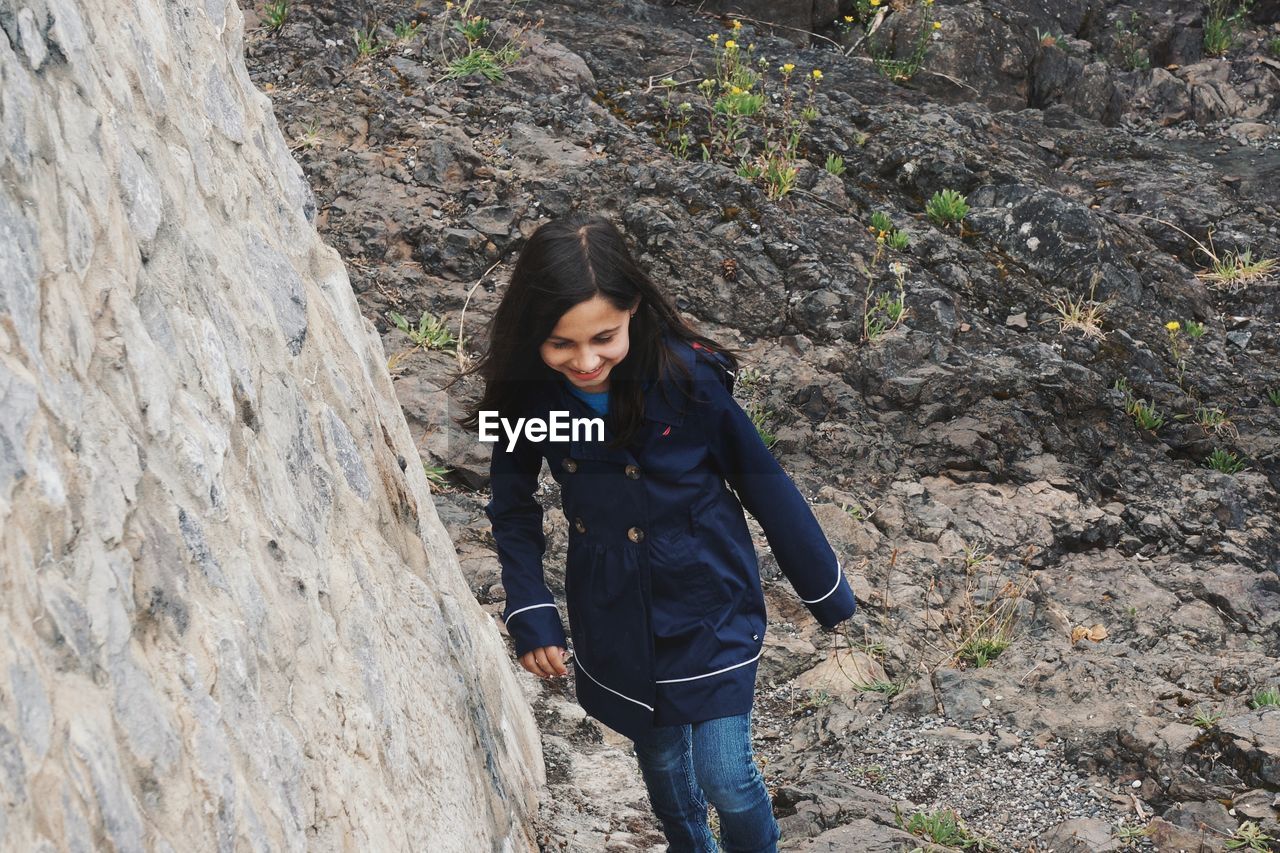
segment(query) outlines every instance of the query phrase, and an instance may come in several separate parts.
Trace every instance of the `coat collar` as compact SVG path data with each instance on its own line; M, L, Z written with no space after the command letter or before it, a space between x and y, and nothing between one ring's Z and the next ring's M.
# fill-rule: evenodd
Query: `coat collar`
M645 418L674 426L682 425L685 411L680 406L687 398L687 390L680 387L679 373L669 370L666 374L653 384L645 394ZM689 377L693 376L696 356L694 349L687 343L671 335L664 335L663 339L673 360L677 360L683 363Z

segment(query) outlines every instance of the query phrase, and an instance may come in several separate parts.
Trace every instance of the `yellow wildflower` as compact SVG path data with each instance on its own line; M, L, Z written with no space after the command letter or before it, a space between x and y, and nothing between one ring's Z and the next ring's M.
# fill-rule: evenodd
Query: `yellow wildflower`
M854 20L854 16L847 15L842 17L845 23L852 23Z
M936 30L940 30L942 26L941 22L939 21L934 21L933 24L933 29Z
M718 42L719 38L718 34L713 33L707 36L708 40L712 42Z
M1179 322L1175 320L1169 322L1165 324L1166 329L1171 332L1175 332L1179 331L1181 327Z
M796 66L792 63L784 63L779 69L785 74L789 74L793 72Z
M445 7L446 11L452 10L454 4L448 0L446 0Z
M742 21L735 19L733 22L732 27L735 31L742 29Z
M741 95L744 91L743 89L735 85L730 87L731 94L736 95Z
M869 0L870 6L873 7L877 7L881 4L881 0Z
M811 73L812 77L815 81L823 79L823 74L821 70L817 69L813 69Z
M730 39L725 42L725 48L728 50L732 50L737 48L737 44L734 40Z

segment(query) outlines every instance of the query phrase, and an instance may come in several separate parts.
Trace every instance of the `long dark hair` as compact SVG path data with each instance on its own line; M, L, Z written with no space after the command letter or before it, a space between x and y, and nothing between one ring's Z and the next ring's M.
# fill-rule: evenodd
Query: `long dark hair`
M508 287L488 326L488 350L463 374L478 373L485 381L483 396L458 423L469 430L477 428L480 410L495 410L503 417L516 417L529 395L547 391L546 383L561 381L558 374L543 362L539 349L566 311L599 294L621 311L640 305L629 323L629 354L610 371L610 426L616 437L615 446L627 445L643 423L644 385L674 370L688 378L683 364L666 348L664 334L726 354L736 370L737 362L733 352L695 331L633 260L621 233L606 217L577 213L543 224L531 236L517 259Z

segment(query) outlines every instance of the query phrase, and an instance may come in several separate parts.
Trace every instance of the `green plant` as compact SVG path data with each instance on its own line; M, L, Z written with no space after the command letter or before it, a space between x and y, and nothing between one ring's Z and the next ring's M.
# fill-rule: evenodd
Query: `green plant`
M829 706L834 698L825 690L806 690L801 693L801 700L796 703L794 693L792 696L790 712L791 716L806 716L817 709Z
M263 10L263 19L268 29L277 32L282 29L287 20L289 13L289 0L276 0L266 4Z
M897 287L896 294L881 292L875 295L875 302L871 299L876 282L875 270L883 254L884 239L878 239L876 253L868 266L868 279L863 301L863 339L873 344L904 321L908 312L905 303L905 288L906 266L898 262L891 263L889 268L894 277Z
M896 821L901 828L914 835L925 838L934 843L964 850L972 849L980 851L994 849L990 841L975 834L967 828L954 810L945 809L929 812L916 812L905 821L896 803L894 809Z
M1205 710L1198 705L1192 721L1195 726L1205 730L1215 727L1222 717L1222 713Z
M1188 320L1186 323L1186 331L1189 337L1197 340L1201 338L1205 335L1205 329L1204 325L1194 320Z
M1255 709L1280 707L1280 689L1273 687L1266 687L1256 693L1251 701L1251 707Z
M1127 22L1123 19L1118 19L1115 24L1115 43L1120 55L1122 66L1128 70L1144 70L1150 68L1150 60L1148 52L1140 43L1140 37L1137 31L1141 23L1140 15L1135 11L1131 11Z
M1280 36L1277 36L1270 39L1267 43L1267 49L1271 54L1273 56L1280 58Z
M352 29L353 38L357 51L357 55L359 59L363 59L371 55L381 46L376 39L373 29L366 30Z
M1219 256L1210 252L1211 266L1210 270L1199 272L1197 276L1215 286L1234 290L1255 281L1267 278L1276 270L1278 261L1274 258L1262 258L1254 259L1252 249L1246 249L1242 252L1228 251Z
M856 0L854 13L843 21L845 30L855 20L862 22L863 36L850 48L850 52L860 44L865 43L867 52L879 74L895 82L908 82L923 66L930 39L943 28L940 21L932 19L929 13L935 0L916 0L912 3L888 3L881 0ZM899 51L893 40L875 38L887 12L893 11L904 15L910 5L917 20L914 33L905 38L905 51ZM904 28L898 31L904 34L908 31Z
M1184 384L1185 374L1186 358L1188 351L1181 340L1181 323L1175 319L1164 324L1168 335L1170 351L1177 371L1177 380L1179 387L1185 388Z
M319 131L319 122L313 121L304 127L301 131L295 138L292 145L290 145L290 150L306 149L310 150L318 148L325 140L325 136Z
M766 447L772 448L777 441L777 436L767 428L767 423L773 418L774 414L772 410L760 403L753 402L746 407L746 411Z
M1123 824L1113 825L1112 832L1113 837L1120 841L1125 842L1125 846L1129 846L1134 842L1140 839L1148 837L1152 834L1152 829L1150 825L1138 826L1130 826Z
M1101 327L1104 316L1110 304L1110 300L1095 301L1093 286L1088 296L1055 298L1054 306L1060 316L1060 332L1065 332L1072 328L1078 330L1087 338L1101 339L1105 337Z
M424 462L423 465L425 474L428 480L433 486L442 488L448 486L448 482L446 477L452 470L443 465L434 465Z
M843 175L846 170L846 166L843 158L833 153L829 153L826 159L824 166L827 172L837 177Z
M872 692L879 693L890 699L902 692L903 685L890 681L877 681L869 684L859 685L858 689L864 692Z
M1222 473L1233 475L1242 471L1246 467L1243 461L1238 458L1237 454L1231 451L1226 451L1217 447L1204 461L1207 466Z
M409 41L417 36L421 27L421 23L415 22L411 23L407 22L399 22L395 24L394 31L397 40L401 42Z
M1252 4L1252 0L1208 0L1205 12L1203 27L1204 36L1203 41L1204 51L1211 56L1221 56L1227 53L1234 44L1236 36L1246 17Z
M985 666L991 661L997 658L1011 644L1007 638L985 637L973 637L966 641L957 651L957 656L960 660L968 662L979 668Z
M668 77L659 82L664 92L663 106L666 123L661 142L670 152L682 159L687 159L689 147L693 139L688 131L694 105L688 101L675 101L674 94L679 85L675 79Z
M493 83L500 80L504 77L504 69L519 59L519 50L509 46L496 51L486 48L476 48L458 57L449 63L443 76L448 79L458 79L479 74Z
M746 397L751 397L760 386L764 376L758 368L746 366L748 367L740 367L735 376L735 391Z
M1206 433L1235 435L1236 431L1229 417L1221 409L1201 405L1196 408L1195 418L1196 422Z
M765 164L763 171L763 176L768 196L774 199L780 198L790 192L794 187L798 172L794 162L781 159L768 159Z
M879 211L871 213L870 222L870 228L877 240L898 251L903 251L910 246L910 237L906 232L895 229L888 215Z
M454 349L457 343L453 334L445 324L443 318L438 318L428 312L423 311L416 326L412 325L406 317L392 310L388 315L396 327L408 336L413 345L413 349L432 349L448 351Z
M1023 601L1029 577L1020 583L1004 576L1002 564L983 546L966 544L961 554L951 558L960 562L963 568L964 586L960 591L951 617L943 624L950 627L948 658L958 663L978 667L986 666L1000 656L1012 643L1020 605Z
M935 193L928 201L926 205L926 212L929 218L937 224L943 227L961 222L970 210L966 197L955 190L945 189Z
M451 27L457 32L461 34L469 45L473 46L479 43L485 36L489 34L490 20L479 15L473 15L452 22Z
M872 641L866 640L859 647L860 651L867 656L883 660L887 652L885 644L881 641Z
M1266 395L1271 404L1274 406L1280 407L1280 388L1267 390Z
M1278 840L1268 835L1254 821L1244 821L1236 830L1225 845L1227 849L1234 850L1246 849L1260 853L1266 853L1274 848L1269 843Z
M459 79L478 76L494 83L503 79L507 68L519 60L529 25L525 24L504 41L500 41L490 19L476 12L477 0L465 0L460 4L446 0L441 25L433 29L439 42L437 49L440 64L444 69L441 79Z
M994 557L982 543L974 544L964 543L962 561L964 569L966 575L971 575L974 570L991 561Z
M701 98L701 110L678 92L685 84L668 77L659 81L665 122L655 128L659 143L683 159L696 147L704 162L718 161L731 166L740 177L760 184L771 199L779 199L795 190L804 136L819 114L814 101L822 72L814 68L800 80L793 62L779 66L780 78L768 74L768 60L754 57L755 44L738 42L743 22L734 19L731 32L722 37L721 33L708 34L714 72L693 87ZM832 154L826 158L827 169L838 176L846 168L842 157ZM656 88L651 80L648 91Z
M1140 428L1154 432L1164 425L1166 419L1157 410L1154 403L1143 399L1130 399L1126 406L1127 413L1134 418L1135 422Z

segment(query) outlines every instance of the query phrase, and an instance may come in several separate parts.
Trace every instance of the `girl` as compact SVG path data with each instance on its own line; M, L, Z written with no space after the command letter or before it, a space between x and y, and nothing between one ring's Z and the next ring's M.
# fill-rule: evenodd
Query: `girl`
M548 420L552 411L605 419L605 440L533 441L526 432L511 445L505 437L494 445L491 467L492 499L488 507L507 597L503 618L523 667L542 678L565 675L572 658L577 699L590 715L631 739L653 807L673 851L717 851L707 820L708 801L720 814L721 844L726 851L773 851L779 835L768 794L751 752L750 710L767 619L754 548L742 507L758 519L785 575L819 622L829 630L854 613L855 598L809 506L759 438L756 428L731 395L736 358L692 329L633 261L619 232L604 218L575 216L538 227L522 250L506 292L489 326L489 350L473 369L485 378L484 396L462 424L475 428L481 411L495 411L511 425L519 418ZM569 531L564 588L573 652L569 654L559 610L544 580L542 509L534 497L543 458L560 485Z

